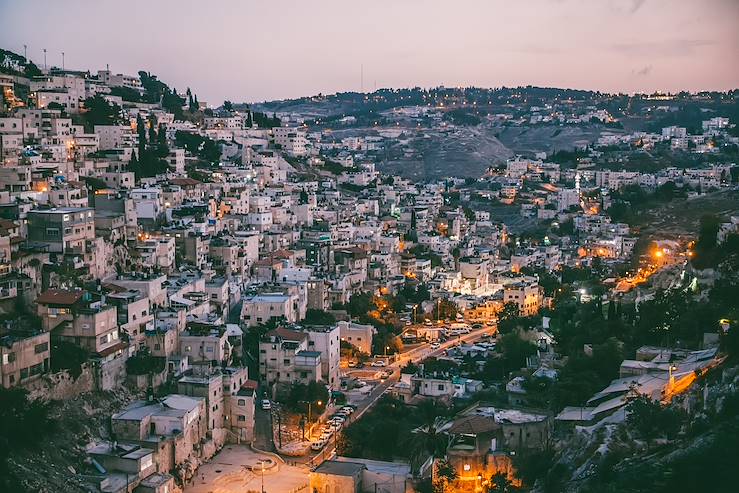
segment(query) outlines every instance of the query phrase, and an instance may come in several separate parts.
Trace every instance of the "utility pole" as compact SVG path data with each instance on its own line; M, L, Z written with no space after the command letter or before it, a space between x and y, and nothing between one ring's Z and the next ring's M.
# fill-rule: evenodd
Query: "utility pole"
M44 70L46 73L47 69L47 61L46 57L47 49L45 48L43 49L44 57Z
M62 57L62 70L64 73L65 69L65 52L62 51L61 53Z
M27 45L25 44L23 45L24 51L24 58L27 63Z

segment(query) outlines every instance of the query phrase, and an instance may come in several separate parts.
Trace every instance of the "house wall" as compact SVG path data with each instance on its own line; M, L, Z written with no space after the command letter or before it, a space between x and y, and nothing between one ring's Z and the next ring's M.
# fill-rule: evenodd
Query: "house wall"
M310 489L312 493L360 493L360 489L361 479L354 477L340 476L311 472L310 475Z

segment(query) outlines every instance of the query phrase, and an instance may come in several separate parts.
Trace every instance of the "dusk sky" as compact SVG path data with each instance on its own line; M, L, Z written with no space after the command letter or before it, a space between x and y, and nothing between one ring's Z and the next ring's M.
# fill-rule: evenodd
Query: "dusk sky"
M249 102L362 89L360 67L364 67L364 91L385 87L476 85L487 87L526 85L554 86L621 92L664 90L732 89L739 86L739 0L415 0L219 1L199 2L183 0L72 1L0 0L0 47L22 53L26 43L30 59L43 66L42 48L47 48L48 64L61 65L61 51L66 52L66 68L98 70L109 64L112 71L134 74L143 68L180 90L189 85L201 100L217 106L225 99Z

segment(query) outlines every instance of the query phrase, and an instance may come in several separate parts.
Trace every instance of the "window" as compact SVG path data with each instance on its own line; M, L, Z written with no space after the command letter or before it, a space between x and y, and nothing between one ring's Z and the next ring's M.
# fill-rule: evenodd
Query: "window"
M243 415L237 415L237 421L240 422L244 422L246 421L246 417Z
M185 346L184 350L186 351L184 352L191 352L191 347L192 346L189 345Z
M284 359L283 362L284 365L290 365L290 360L288 359Z
M438 386L438 390L440 391L444 390L444 385L440 384Z
M47 342L43 342L45 343L35 345L34 350L35 354L39 354L44 352L48 350L48 346L49 347Z
M160 350L161 348L160 344L158 343L157 342L154 346L155 351L156 350Z
M16 354L15 352L11 352L9 353L8 354L8 363L11 363L16 361Z
M237 403L238 403L239 406L245 406L246 404L246 400L244 399L238 399Z

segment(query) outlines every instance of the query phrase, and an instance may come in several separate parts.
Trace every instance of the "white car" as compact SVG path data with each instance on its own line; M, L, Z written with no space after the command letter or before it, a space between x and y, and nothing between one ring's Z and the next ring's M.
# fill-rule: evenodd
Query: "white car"
M353 407L349 406L345 406L340 410L350 414L352 414L355 410Z
M387 366L387 362L383 360L376 360L371 363L371 366L376 367L383 367Z
M319 440L312 443L311 445L311 449L315 451L319 451L320 450L325 446L326 442L326 440L320 439Z
M261 402L261 406L263 410L271 410L271 402L267 399L263 399Z
M432 349L436 349L440 347L440 343L436 342L434 342L430 344L430 346Z

